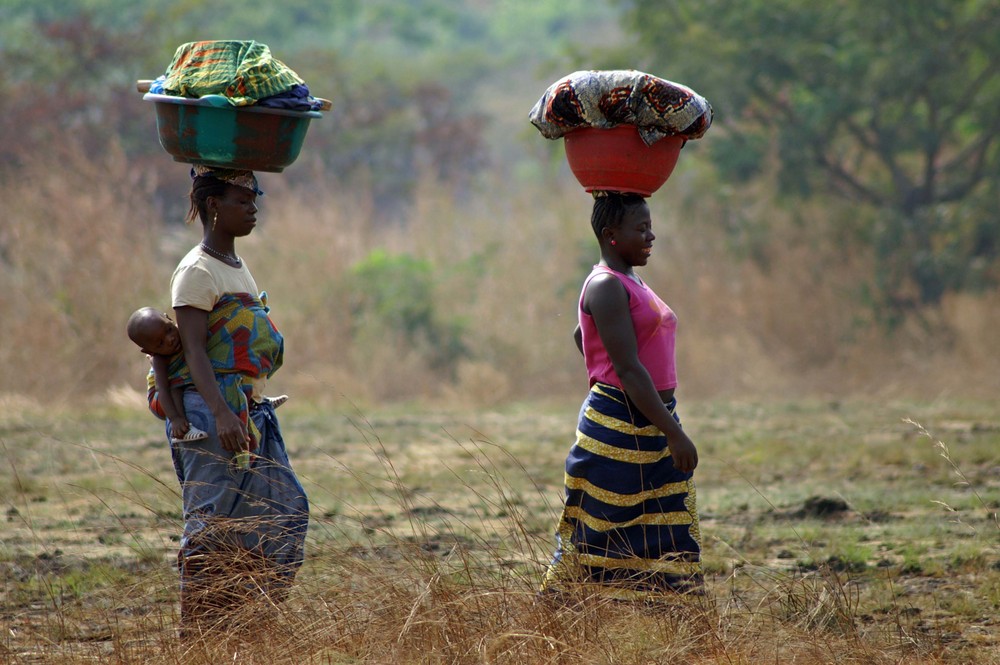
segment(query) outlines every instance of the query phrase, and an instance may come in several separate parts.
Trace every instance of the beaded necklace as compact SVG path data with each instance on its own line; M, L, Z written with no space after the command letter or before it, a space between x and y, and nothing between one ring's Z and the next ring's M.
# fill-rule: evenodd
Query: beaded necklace
M234 267L240 267L242 264L242 259L238 256L232 257L210 247L203 242L201 242L199 246L204 251L215 258L224 262L225 263Z

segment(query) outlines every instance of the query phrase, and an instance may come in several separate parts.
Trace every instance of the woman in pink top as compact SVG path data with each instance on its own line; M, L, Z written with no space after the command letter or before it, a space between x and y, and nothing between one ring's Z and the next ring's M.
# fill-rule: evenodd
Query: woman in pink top
M677 381L674 347L677 318L671 310L635 273L634 268L648 263L655 237L647 204L641 196L611 192L596 193L592 221L602 257L584 283L579 302L579 323L574 337L586 361L591 389L581 410L576 440L566 460L565 503L557 532L558 546L543 583L542 591L558 591L575 582L596 583L598 592L618 598L646 598L667 592L700 592L702 585L699 530L692 473L698 462L696 446L682 429L674 410Z

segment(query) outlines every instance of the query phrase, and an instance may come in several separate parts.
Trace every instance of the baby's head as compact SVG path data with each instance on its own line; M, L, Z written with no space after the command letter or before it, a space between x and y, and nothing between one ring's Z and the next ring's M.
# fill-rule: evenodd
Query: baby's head
M178 327L167 314L150 307L144 307L134 312L130 317L127 323L127 333L130 339L139 346L143 352L152 355L173 355L181 351L181 341Z

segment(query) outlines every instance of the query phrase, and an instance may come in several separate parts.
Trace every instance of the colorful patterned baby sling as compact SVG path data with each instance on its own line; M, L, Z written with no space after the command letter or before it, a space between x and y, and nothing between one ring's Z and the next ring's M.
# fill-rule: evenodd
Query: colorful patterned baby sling
M253 393L252 379L271 377L283 363L283 338L268 316L267 294L263 291L259 297L246 293L231 293L222 295L208 317L208 335L206 348L220 389L227 404L239 417L255 442L259 442L260 434L249 415L249 401ZM171 358L169 365L170 387L194 386L183 352ZM165 418L156 392L154 375L151 369L147 377L149 409L158 417Z

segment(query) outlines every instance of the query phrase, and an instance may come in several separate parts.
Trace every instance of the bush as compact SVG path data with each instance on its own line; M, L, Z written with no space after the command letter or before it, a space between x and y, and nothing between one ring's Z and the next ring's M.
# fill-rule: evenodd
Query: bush
M366 340L381 344L394 339L403 345L404 350L424 350L431 369L452 379L459 360L468 357L468 350L462 339L465 328L464 322L454 318L445 320L438 314L435 298L437 280L430 261L405 254L392 255L383 249L376 249L351 269L353 284L351 300L352 328L355 341L361 349L367 347Z

